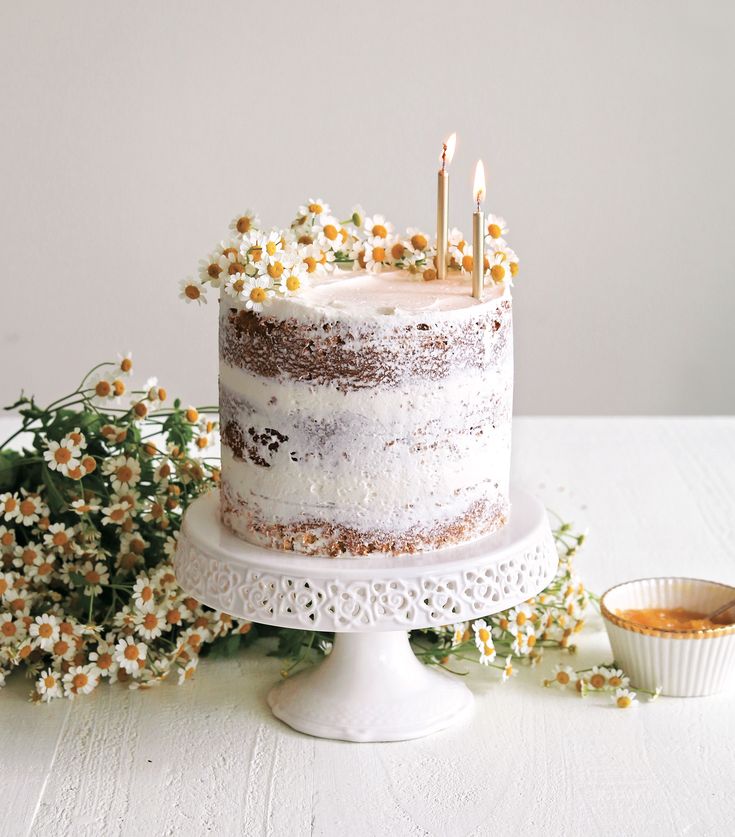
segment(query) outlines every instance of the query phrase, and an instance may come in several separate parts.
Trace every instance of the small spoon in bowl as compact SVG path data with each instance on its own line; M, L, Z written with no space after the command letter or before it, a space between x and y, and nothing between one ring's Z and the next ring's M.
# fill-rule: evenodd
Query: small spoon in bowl
M707 615L706 619L714 623L725 625L735 623L735 598L733 598ZM733 613L729 613L732 609Z

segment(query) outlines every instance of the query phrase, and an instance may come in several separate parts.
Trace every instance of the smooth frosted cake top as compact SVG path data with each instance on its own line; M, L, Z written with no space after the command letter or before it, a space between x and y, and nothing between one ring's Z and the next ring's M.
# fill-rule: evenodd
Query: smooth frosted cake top
M296 296L272 299L265 314L280 319L294 318L298 320L313 319L315 315L328 319L363 321L367 319L385 319L395 326L395 320L447 314L483 310L510 296L510 287L506 284L486 286L483 300L476 300L471 295L471 286L467 276L458 273L449 275L446 280L418 281L405 271L394 270L375 273L362 270L352 271L338 269L331 273L317 276ZM235 300L223 294L223 305L231 306Z

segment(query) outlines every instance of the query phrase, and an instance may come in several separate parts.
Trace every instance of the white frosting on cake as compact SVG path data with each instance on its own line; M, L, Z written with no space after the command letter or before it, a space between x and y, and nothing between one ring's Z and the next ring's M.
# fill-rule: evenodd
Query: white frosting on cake
M442 316L452 318L452 311L460 317L469 310L492 306L498 298L510 298L510 289L504 285L486 287L483 300L472 298L470 278L465 274L455 274L442 281L423 281L402 270L368 273L364 271L348 271L337 268L333 273L311 276L308 286L292 297L278 297L268 304L267 315L284 319L293 317L300 321L312 321L316 315L347 322L364 322L371 318L392 328L403 318Z
M402 272L375 275L357 271L319 278L302 295L273 301L261 315L246 313L228 297L222 297L220 378L223 427L223 519L232 530L256 544L311 553L344 554L428 549L472 539L502 526L508 511L513 370L509 289L490 287L483 302L472 299L468 276L457 276L445 281L421 282Z

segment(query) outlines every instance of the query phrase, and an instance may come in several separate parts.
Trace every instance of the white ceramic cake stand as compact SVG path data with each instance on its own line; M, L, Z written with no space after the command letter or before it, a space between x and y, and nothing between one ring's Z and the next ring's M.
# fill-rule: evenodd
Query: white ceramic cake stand
M502 531L469 544L412 556L339 559L310 557L252 546L230 533L220 522L218 491L197 499L185 513L174 561L180 587L204 603L240 618L282 627L335 632L333 651L322 663L281 682L267 696L273 714L297 730L315 736L353 741L389 741L421 737L449 726L471 708L473 696L460 677L422 664L410 649L408 629L438 627L496 613L528 599L549 584L557 568L557 553L543 505L520 490L513 493L511 519Z

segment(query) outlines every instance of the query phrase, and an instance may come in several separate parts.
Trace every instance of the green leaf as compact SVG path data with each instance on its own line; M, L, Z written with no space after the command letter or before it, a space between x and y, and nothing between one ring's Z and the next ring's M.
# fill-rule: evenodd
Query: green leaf
M55 484L49 468L44 464L42 471L42 479L47 491L47 499L51 513L58 514L64 510L66 504L61 493Z

